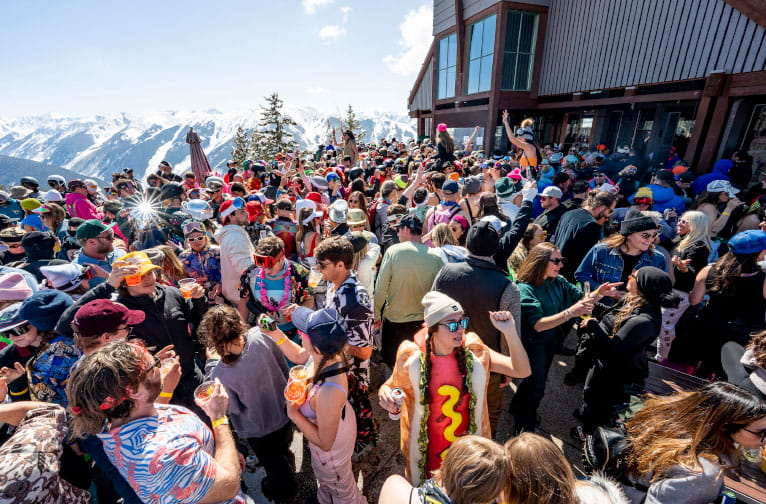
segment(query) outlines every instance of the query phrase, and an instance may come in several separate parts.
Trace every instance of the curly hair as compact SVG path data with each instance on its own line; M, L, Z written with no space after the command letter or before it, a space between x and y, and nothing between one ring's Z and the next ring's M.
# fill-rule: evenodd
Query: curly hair
M650 475L652 483L663 478L671 467L680 465L696 472L702 472L700 457L716 462L723 456L736 461L736 448L730 435L751 423L766 417L766 403L751 393L726 382L714 382L692 392L681 392L668 396L649 395L643 408L627 423L629 454L625 471L633 476Z
M347 238L340 236L331 236L318 244L315 250L314 255L318 261L330 260L333 264L340 262L344 264L346 268L351 268L354 260L354 253L353 246Z
M747 345L747 349L752 350L756 361L759 367L766 368L766 330L753 334L750 341L751 342Z
M124 418L128 416L135 405L129 394L139 388L145 373L144 356L146 351L138 340L110 342L100 349L84 357L78 366L71 373L66 387L69 409L72 413L72 426L75 437L83 437L87 434L94 434L102 431L106 421L117 418ZM110 401L114 404L110 407L105 407Z
M255 248L255 254L263 256L276 257L280 252L284 251L285 247L284 241L280 238L275 236L268 236L258 241L258 242Z
M208 310L203 317L198 330L198 334L206 346L214 348L219 355L223 357L225 353L225 348L228 343L237 339L247 332L247 327L237 310L231 306L223 305L216 305Z

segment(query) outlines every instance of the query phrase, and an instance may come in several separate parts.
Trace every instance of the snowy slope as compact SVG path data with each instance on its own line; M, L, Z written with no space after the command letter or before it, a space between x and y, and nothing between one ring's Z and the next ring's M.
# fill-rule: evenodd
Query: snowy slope
M128 114L100 115L85 117L62 117L49 114L31 117L0 118L0 154L66 168L84 175L110 180L112 173L131 166L140 177L148 171L153 171L160 161L168 160L178 173L190 168L189 148L184 139L190 126L200 135L203 148L213 169L220 170L230 156L232 137L240 124L247 129L255 128L260 114L258 110L230 113L209 110L205 111L170 111L140 115ZM297 124L289 129L303 149L312 149L326 141L328 118L333 126L338 127L338 118L324 114L310 108L285 109ZM416 136L415 121L404 115L389 113L378 113L373 115L357 114L362 128L370 133L362 141L370 142L383 137L411 139Z

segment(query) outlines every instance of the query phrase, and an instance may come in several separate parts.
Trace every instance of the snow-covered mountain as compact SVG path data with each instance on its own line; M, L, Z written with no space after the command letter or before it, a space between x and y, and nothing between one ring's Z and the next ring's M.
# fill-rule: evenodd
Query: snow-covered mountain
M230 156L233 136L239 124L248 129L255 128L260 116L259 109L236 113L225 113L215 110L183 112L171 111L152 114L129 114L99 115L87 117L65 117L48 114L34 117L0 118L0 154L63 167L87 176L111 180L111 174L131 166L138 177L154 170L160 161L166 160L172 164L175 172L180 173L190 168L189 146L184 142L189 126L200 136L203 148L213 169L220 171ZM285 112L298 124L289 129L303 149L313 149L327 140L328 119L331 125L339 129L338 117L322 113L310 108L285 108ZM361 141L370 142L383 138L411 139L416 136L415 121L404 115L391 113L357 114L357 118L368 135Z

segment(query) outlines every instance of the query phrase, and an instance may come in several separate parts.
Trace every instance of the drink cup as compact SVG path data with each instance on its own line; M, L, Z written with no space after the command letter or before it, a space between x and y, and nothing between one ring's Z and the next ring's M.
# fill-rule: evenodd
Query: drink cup
M212 394L215 389L216 382L212 381L205 381L196 388L194 392L194 396L197 400L202 402L207 401Z
M129 275L125 276L124 279L126 283L127 286L136 286L141 284L141 274L139 273L135 273L137 274Z
M322 276L318 269L312 268L309 273L308 278L308 285L311 289L315 289L319 284L322 279Z
M196 280L192 278L186 278L179 280L178 285L181 292L184 298L191 298L193 286L196 284Z
M397 406L396 412L389 412L388 415L391 420L399 420L401 416L402 412L402 406L405 395L402 389L398 388L393 388L391 392L393 396Z
M302 404L305 400L308 384L308 370L303 366L295 366L290 370L289 379L284 392L285 398L289 401L300 404Z

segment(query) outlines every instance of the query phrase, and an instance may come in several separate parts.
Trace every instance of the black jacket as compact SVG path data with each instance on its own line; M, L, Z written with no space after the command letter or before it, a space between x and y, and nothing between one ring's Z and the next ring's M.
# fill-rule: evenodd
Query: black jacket
M208 307L205 297L197 299L185 299L177 288L163 285L157 284L154 297L144 296L117 295L116 300L130 309L143 311L146 316L144 322L133 327L131 339L141 339L149 346L159 350L168 345L172 344L176 353L179 357L182 370L182 377L174 393L173 403L186 406L193 403L193 391L203 378L202 371L195 365L195 343L193 339L190 325L197 326ZM77 310L86 303L95 299L111 298L118 290L105 282L88 291L80 300L65 311L56 328L57 333L67 336L73 336L71 323Z
M496 265L507 275L508 271L507 262L509 258L522 238L531 219L533 209L533 205L532 201L524 201L519 210L511 225L506 227L507 229L500 237L500 241L498 249L493 256Z
M554 209L550 210L546 210L535 219L533 223L540 225L546 232L548 236L554 236L561 217L567 210L567 208L561 204Z
M565 263L560 273L571 282L575 281L574 274L587 253L601 238L601 228L589 211L583 208L579 208L565 213L560 220L553 241L565 259Z

